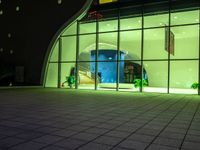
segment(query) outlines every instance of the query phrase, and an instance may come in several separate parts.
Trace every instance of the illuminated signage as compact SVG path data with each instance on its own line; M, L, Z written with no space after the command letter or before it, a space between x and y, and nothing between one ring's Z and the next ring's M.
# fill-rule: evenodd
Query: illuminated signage
M115 2L118 0L99 0L99 4L102 4Z

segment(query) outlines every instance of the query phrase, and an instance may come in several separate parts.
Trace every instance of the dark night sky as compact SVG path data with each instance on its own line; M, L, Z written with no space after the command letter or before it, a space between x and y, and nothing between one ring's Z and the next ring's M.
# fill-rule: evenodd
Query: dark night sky
M49 44L56 31L83 6L86 0L76 0L72 1L66 0L62 0L62 4L58 4L58 0L25 0L27 1L19 0L1 0L0 7L0 14L2 10L3 14L0 17L0 71L6 68L18 66L25 66L25 81L26 85L40 85L41 71L46 51ZM19 6L19 11L15 10Z

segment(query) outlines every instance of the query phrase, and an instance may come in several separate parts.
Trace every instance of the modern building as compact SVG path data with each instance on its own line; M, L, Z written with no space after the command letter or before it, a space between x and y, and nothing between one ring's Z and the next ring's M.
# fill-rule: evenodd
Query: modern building
M109 4L104 2L94 5L91 0L88 0L83 9L64 25L57 33L49 46L49 48L44 66L44 86L48 87L69 88L66 82L66 77L73 76L76 78L74 88L80 89L109 90L143 92L176 93L193 94L199 94L200 89L193 89L192 85L200 82L200 9L199 0L159 0L143 1L135 0L117 1L113 2L108 0Z

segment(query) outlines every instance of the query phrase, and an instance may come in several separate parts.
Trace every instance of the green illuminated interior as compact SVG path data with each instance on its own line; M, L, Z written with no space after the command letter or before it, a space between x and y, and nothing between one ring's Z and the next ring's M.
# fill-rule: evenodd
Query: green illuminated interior
M169 26L169 14L144 15L143 44L142 41L142 18L140 17L120 18L120 38L119 49L125 53L125 57L123 61L130 62L141 65L141 60L143 57L143 68L147 71L149 85L147 87L143 87L143 92L156 92L167 93L168 89L168 71L170 71L169 75L169 93L188 93L197 94L197 90L190 89L193 82L198 82L199 66L199 8L198 10L194 10L179 12L175 12L171 13L170 28L174 35L174 55L170 54L170 60L168 64L168 52L165 47L166 46L165 35L166 26ZM69 27L66 28L62 35L61 66L61 84L66 80L66 76L69 76L71 68L76 66L76 56L78 59L78 68L82 68L79 70L80 82L78 88L83 89L95 89L95 83L89 71L90 61L90 51L95 50L97 46L99 49L117 49L118 45L118 19L113 20L108 20L100 21L99 23L98 46L96 44L96 22L84 23L80 23L79 28L79 42L78 40L79 53L76 55L77 41L76 29L77 25L76 22ZM58 61L59 41L56 41L49 57L49 61L47 69L45 87L57 87L58 83ZM134 88L133 83L119 83L119 90L132 91L139 91L139 88ZM112 90L116 88L116 84L103 84L99 83L97 87L102 90ZM142 47L143 49L143 56L142 53ZM81 69L84 72L80 72ZM67 84L65 87L68 88Z

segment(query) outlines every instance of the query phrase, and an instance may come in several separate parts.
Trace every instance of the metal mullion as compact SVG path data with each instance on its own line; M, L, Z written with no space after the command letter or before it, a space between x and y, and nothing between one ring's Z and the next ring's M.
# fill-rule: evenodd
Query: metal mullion
M198 81L199 85L200 83L200 1L199 3L199 69L198 67L199 72L198 70L199 75L197 76L199 76ZM198 87L198 95L200 95L200 87Z
M140 92L144 91L143 90L143 62L144 48L144 5L142 5L142 23L141 38L141 77L140 88Z
M118 7L118 25L117 40L117 73L116 71L117 75L117 76L116 80L117 78L116 83L116 91L119 91L119 82L120 76L119 78L120 74L120 67L119 63L120 57L120 10Z
M79 79L79 72L78 74L79 70L78 66L79 52L79 21L77 21L77 29L76 33L77 31L76 36L76 69L75 80L76 78L75 88L78 89Z
M96 51L95 66L95 90L97 90L98 86L98 54L99 44L98 46L99 42L99 22L97 18L96 25Z
M169 95L170 83L170 39L171 25L171 0L169 0L169 18L168 16L169 20L168 19L169 23L168 21L169 25L168 30L169 30L168 35L168 44L167 42L168 46L167 48L168 54L168 78L167 83L168 81L167 86L167 92Z
M62 37L59 37L59 43L58 56L58 78L57 87L60 88L61 86L61 61L62 47Z

